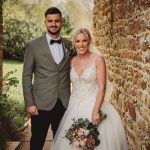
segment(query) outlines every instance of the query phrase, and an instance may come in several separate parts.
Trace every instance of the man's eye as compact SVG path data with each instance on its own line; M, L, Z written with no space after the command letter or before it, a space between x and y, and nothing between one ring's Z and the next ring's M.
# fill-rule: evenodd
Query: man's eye
M53 20L48 20L49 23L53 22L51 21Z
M57 20L54 22L59 23L60 23L60 20Z

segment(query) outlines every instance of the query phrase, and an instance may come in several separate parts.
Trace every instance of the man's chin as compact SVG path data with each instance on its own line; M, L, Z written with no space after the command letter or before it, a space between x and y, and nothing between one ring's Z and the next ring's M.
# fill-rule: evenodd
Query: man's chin
M57 35L60 34L60 30L59 30L55 32L49 31L48 30L49 34L53 35Z

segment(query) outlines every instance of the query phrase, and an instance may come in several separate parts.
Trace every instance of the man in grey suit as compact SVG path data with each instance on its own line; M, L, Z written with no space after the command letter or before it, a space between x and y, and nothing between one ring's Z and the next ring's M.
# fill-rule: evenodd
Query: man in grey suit
M24 95L25 105L27 112L31 114L31 130L32 134L30 142L30 150L42 150L45 140L49 126L51 126L53 132L53 136L55 135L61 119L67 107L70 94L70 88L69 65L69 60L75 53L74 49L72 49L72 43L66 39L62 38L60 35L60 31L63 25L62 15L59 9L55 7L50 7L45 13L45 25L47 29L47 33L45 35L38 38L29 43L26 50L24 62L23 73L23 91Z

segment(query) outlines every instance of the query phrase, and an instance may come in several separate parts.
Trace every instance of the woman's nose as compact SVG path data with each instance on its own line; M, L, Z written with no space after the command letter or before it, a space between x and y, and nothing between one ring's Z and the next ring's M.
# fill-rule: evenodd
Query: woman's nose
M83 46L83 42L80 42L80 46Z

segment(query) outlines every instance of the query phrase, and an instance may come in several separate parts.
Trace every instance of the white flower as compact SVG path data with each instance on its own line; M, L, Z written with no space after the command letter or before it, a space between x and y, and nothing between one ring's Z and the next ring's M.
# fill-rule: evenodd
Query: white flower
M85 136L89 135L90 131L89 130L85 130L84 133Z
M86 142L82 140L81 142L80 140L80 144L83 148L86 144Z

